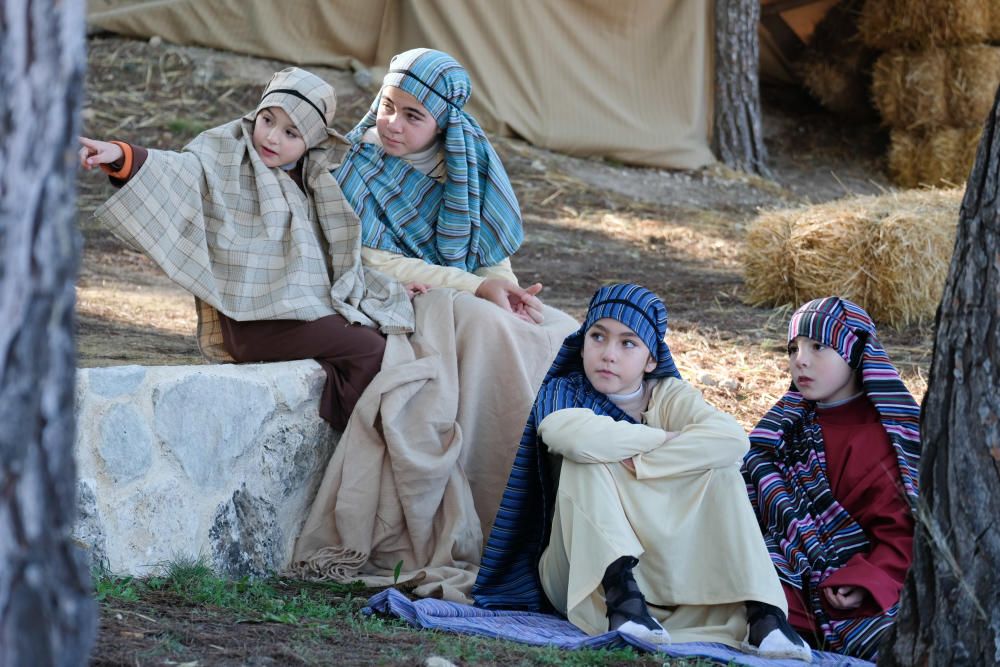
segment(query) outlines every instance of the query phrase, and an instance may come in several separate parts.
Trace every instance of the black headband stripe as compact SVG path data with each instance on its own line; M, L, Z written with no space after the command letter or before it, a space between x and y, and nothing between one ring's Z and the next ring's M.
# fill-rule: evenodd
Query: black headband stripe
M319 115L324 126L326 126L326 119L324 113L320 110L318 106L298 91L293 89L274 89L266 92L261 99L261 103L269 95L279 93L283 93L291 95L304 101L312 107L317 113Z
M408 70L402 69L392 69L387 72L390 74L396 73L411 77L436 95L446 103L456 109L459 109L453 102L440 93L434 88L432 86L421 79Z
M607 304L619 304L629 306L644 317L653 329L654 331L658 333L658 326L651 316L644 310L640 308L633 302L623 299L606 299L590 306L590 310L596 309L600 306Z

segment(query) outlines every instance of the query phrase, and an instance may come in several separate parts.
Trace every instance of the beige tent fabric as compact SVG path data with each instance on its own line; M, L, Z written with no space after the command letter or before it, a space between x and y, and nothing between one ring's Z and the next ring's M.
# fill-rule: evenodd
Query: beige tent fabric
M413 47L429 47L449 52L468 69L474 88L468 109L489 132L517 135L536 145L575 155L603 156L634 164L687 169L700 167L715 161L709 149L713 93L712 3L701 0L444 0L342 0L336 3L295 1L277 3L266 0L159 0L135 5L124 0L104 0L88 18L92 27L139 37L158 35L174 43L199 45L303 64L347 68L355 61L383 69L392 55Z
M712 69L711 3L700 0L510 0L503 2L481 0L406 2L399 0L386 15L377 53L377 65L384 66L395 53L425 45L451 53L466 67L474 84L469 109L487 130L517 135L536 145L574 155L602 155L633 164L694 169L714 161L707 144L712 116Z
M323 65L343 69L374 63L378 36L387 0L349 0L341 2L313 2L302 0L275 2L271 0L154 0L146 2L131 0L90 0L88 22L92 29L101 29L132 37L146 38L157 35L170 43L208 47L298 64Z
M492 525L534 395L564 338L579 325L560 311L546 307L546 326L531 325L468 293L447 289L435 289L414 299L417 321L414 335L389 335L382 369L363 394L334 453L295 548L291 573L298 576L349 581L360 578L372 586L391 584L394 565L403 561L401 581L421 582L415 593L466 602L477 572L483 541Z

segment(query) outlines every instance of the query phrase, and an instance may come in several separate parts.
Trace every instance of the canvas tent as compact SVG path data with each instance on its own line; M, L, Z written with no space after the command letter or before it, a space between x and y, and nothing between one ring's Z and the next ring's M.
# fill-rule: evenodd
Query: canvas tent
M473 84L472 111L488 131L520 137L534 144L569 154L603 156L631 164L690 169L712 163L714 69L713 3L700 0L287 0L91 0L89 18L90 27L141 38L157 35L172 43L210 47L307 66L373 68L376 81L392 54L423 45L452 53L468 69Z

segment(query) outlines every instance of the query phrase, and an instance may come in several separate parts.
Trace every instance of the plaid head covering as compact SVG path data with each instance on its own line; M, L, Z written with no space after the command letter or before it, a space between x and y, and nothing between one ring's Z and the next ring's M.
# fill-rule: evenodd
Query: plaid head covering
M331 137L346 144L346 139L332 128L337 104L334 88L320 77L301 69L292 67L276 72L266 86L259 103L256 109L244 117L252 123L261 110L272 107L278 107L284 110L301 133L308 149L316 148L327 141Z
M314 75L292 67L273 76L255 112L200 134L180 152L150 150L144 166L94 214L117 235L150 256L172 280L196 296L199 346L209 361L231 361L223 343L217 312L239 321L282 319L309 321L337 313L353 323L379 327L384 334L412 332L414 313L404 286L377 272L362 269L360 258L360 223L331 173L335 133L328 127L336 106L333 88ZM267 167L252 146L253 122L260 108L283 107L305 136L308 149L302 160L303 190L282 170Z
M580 329L566 338L558 355L542 384L526 425L493 527L483 552L480 569L472 594L477 605L488 608L512 608L540 611L550 608L538 578L538 561L548 542L554 507L555 490L552 484L547 451L537 434L537 426L550 413L567 408L587 408L599 415L606 415L620 421L636 422L605 395L594 389L583 372L581 354L585 333L598 320L610 317L628 326L644 341L658 363L646 378L680 377L664 338L667 326L667 311L661 300L646 288L631 284L618 284L600 288L591 300L587 315Z
M815 403L804 398L793 385L750 433L751 447L744 461L744 473L749 493L773 561L782 580L800 590L808 592L815 613L825 631L827 644L835 651L851 644L854 656L876 650L881 633L892 623L897 607L879 616L840 622L829 619L820 601L819 584L856 554L869 551L869 542L864 532L832 494L826 470L822 431L816 418ZM860 369L863 391L876 409L894 450L904 489L912 505L918 497L917 472L920 451L919 408L880 343L870 316L860 306L840 297L828 297L807 302L792 315L787 336L789 342L802 335L835 349L854 370Z
M472 90L468 75L459 63L443 52L421 48L394 55L382 86L394 86L412 95L431 113L442 131L446 173L444 185L415 169L406 160L385 154L381 147L361 141L365 132L375 125L382 94L377 95L365 116L346 138L353 144L335 175L362 222L364 246L425 260L432 264L457 267L467 271L494 265L515 253L524 238L519 207L508 177L494 149L475 119L463 110Z

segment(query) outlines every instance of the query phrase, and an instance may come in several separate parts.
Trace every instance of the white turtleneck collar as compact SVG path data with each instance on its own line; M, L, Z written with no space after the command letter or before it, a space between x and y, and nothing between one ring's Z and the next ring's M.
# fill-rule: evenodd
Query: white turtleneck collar
M440 182L444 181L446 176L445 159L442 142L439 138L426 149L405 155L400 157L418 171ZM375 127L370 127L362 137L362 142L382 146L380 138Z

